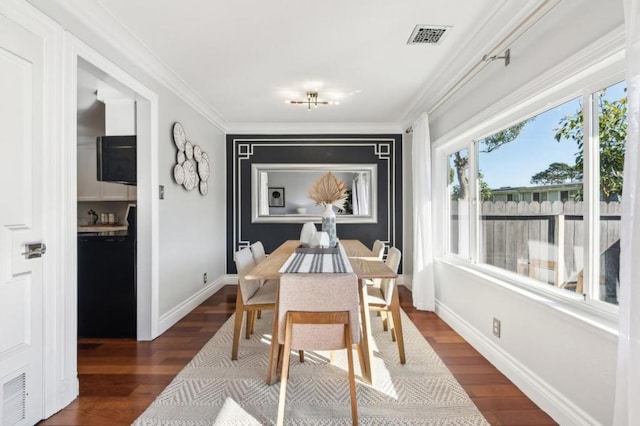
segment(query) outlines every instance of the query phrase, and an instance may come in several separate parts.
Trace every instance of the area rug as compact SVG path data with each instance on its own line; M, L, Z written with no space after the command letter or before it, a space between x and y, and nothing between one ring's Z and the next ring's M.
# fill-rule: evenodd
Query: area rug
M193 359L135 422L135 426L240 425L273 425L276 421L280 383L269 386L265 383L271 334L271 313L263 313L262 319L257 320L255 332L250 340L241 339L238 361L230 360L234 317L232 316ZM374 385L357 380L357 390L359 425L489 425L448 369L403 311L402 320L405 335L406 365L400 364L396 345L391 339L390 333L382 330L380 318L372 315ZM345 351L337 351L331 364L328 352L306 352L304 363L300 363L297 355L292 355L287 391L285 425L324 425L351 424L350 404ZM356 352L354 352L357 379L360 374Z

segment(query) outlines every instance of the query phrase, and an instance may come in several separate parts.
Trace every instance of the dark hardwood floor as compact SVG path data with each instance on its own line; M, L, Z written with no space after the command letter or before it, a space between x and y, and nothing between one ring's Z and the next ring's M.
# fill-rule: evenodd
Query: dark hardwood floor
M161 336L151 342L140 342L122 339L81 339L78 344L78 368L80 387L80 396L63 410L38 424L43 425L129 425L137 418L234 312L236 290L235 286L225 286ZM411 292L404 287L400 287L401 306L457 379L487 420L493 425L552 425L557 424L434 313L418 311L412 307Z

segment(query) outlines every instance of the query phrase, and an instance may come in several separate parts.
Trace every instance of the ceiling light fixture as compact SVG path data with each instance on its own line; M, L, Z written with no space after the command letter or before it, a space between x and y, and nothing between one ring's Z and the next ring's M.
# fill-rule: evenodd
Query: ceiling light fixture
M307 105L309 111L313 108L317 108L318 105L336 105L340 103L336 101L322 101L318 100L318 93L315 89L314 91L307 91L307 99L302 101L297 101L287 100L286 103L292 104Z

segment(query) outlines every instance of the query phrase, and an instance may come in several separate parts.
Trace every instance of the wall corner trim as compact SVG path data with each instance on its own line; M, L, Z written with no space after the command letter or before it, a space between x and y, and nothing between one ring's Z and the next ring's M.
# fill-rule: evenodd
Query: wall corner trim
M526 394L532 400L560 424L585 424L596 425L600 423L557 390L551 386L509 354L494 343L486 336L441 302L436 299L436 314L449 325Z

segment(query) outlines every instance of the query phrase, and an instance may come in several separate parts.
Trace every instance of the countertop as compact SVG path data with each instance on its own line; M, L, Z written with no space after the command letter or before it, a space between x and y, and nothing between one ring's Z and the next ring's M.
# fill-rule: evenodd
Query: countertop
M79 225L77 233L96 233L125 231L129 230L127 225Z

